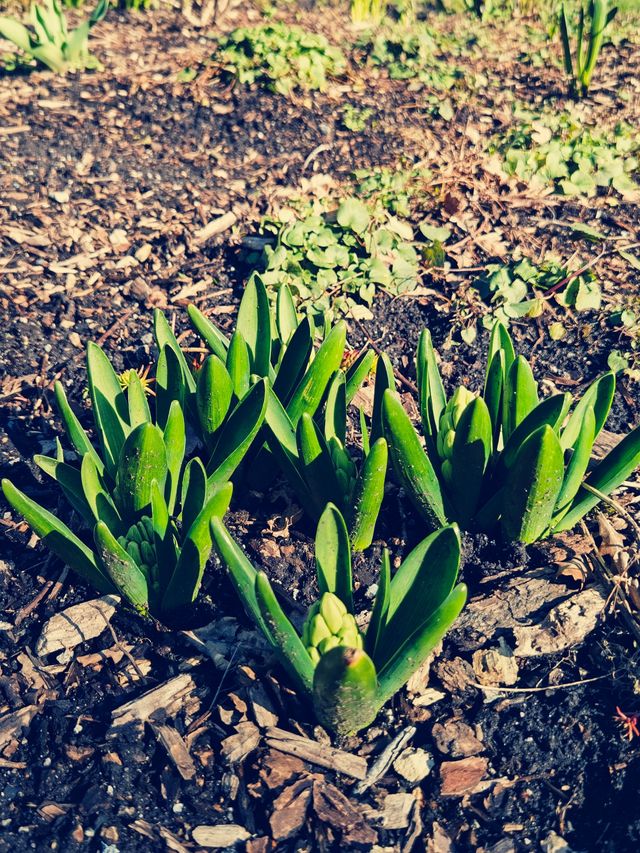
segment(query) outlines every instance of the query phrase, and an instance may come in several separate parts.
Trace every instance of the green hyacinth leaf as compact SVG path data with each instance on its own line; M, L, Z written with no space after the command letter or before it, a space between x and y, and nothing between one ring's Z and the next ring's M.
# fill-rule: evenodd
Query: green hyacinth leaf
M54 390L57 406L61 416L65 429L66 434L74 448L81 457L87 454L91 455L96 466L101 476L104 472L104 465L90 441L85 431L69 405L67 399L63 386L58 380L54 386Z
M65 496L71 505L89 526L95 525L95 518L91 508L85 497L80 473L77 469L61 460L41 455L36 455L32 458L36 465L59 484Z
M231 413L222 429L212 454L206 467L208 475L210 488L229 480L247 453L262 425L266 413L268 394L267 380L262 379L256 383L238 403Z
M594 410L592 406L588 406L584 414L581 428L575 443L572 455L566 469L563 484L556 505L556 511L561 512L566 508L576 495L587 471L596 434L596 423Z
M194 329L198 334L202 338L213 354L217 356L222 362L226 361L227 353L229 342L224 334L207 318L203 315L195 305L189 305L187 311L189 319Z
M465 584L458 584L439 607L414 632L378 672L378 696L381 706L406 684L410 677L417 671L454 623L466 603L467 591Z
M416 358L416 370L421 418L428 450L431 454L435 452L435 439L437 434L440 417L446 405L447 400L430 333L426 328L420 334Z
M204 438L210 450L215 439L215 435L224 422L230 407L234 389L232 380L223 362L216 355L210 355L205 360L197 375L196 402L199 423Z
M537 385L530 366L526 359L522 356L518 356L508 370L504 401L506 408L504 412L503 431L505 443L516 428L535 407L538 403Z
M105 489L101 478L91 456L87 455L82 458L80 473L81 482L84 496L93 516L91 526L97 521L104 521L115 536L119 535L122 524L120 515L113 502L112 498Z
M311 415L304 413L298 422L297 437L298 456L301 463L301 472L310 492L313 497L316 510L313 517L318 517L328 502L332 502L343 508L346 495L345 490L339 481L330 450L328 445Z
M273 391L284 406L288 404L305 374L309 365L313 348L313 337L311 324L309 318L305 317L297 327L288 343L280 361L273 387Z
M304 466L298 452L296 432L283 407L270 389L265 421L269 435L268 443L271 451L281 470L293 489L305 512L312 518L318 518L324 508L318 495L313 495L304 477Z
M199 458L195 457L186 465L182 483L181 504L181 521L184 529L188 530L197 516L201 511L205 504L207 496L207 476L204 466Z
M370 621L366 631L365 644L365 649L378 669L378 645L386 627L390 600L390 590L391 576L389 550L385 548L383 552L377 591Z
M151 423L151 415L145 391L140 378L136 372L132 370L129 373L127 389L127 397L130 429L133 429L143 423Z
M493 439L494 447L498 447L503 425L503 397L505 381L505 353L499 349L494 355L488 365L485 381L483 396L489 412L492 424Z
M586 481L592 488L607 496L627 479L640 465L640 425L624 437L594 468L589 475ZM554 532L570 529L588 512L600 502L599 496L592 493L581 487L573 500L569 511L555 528Z
M351 550L347 529L344 519L337 507L333 503L328 503L317 525L315 541L316 572L320 594L327 592L334 593L344 604L349 612L353 612Z
M123 445L118 462L116 482L117 506L125 520L149 508L151 501L151 484L155 479L163 489L167 476L168 470L166 450L162 432L154 424L142 424L131 433Z
M449 491L451 500L456 510L456 518L464 529L469 529L472 525L484 483L484 476L491 458L493 442L493 433L491 419L488 407L482 398L478 397L466 406L455 429L452 460L452 475Z
M510 436L501 456L501 465L510 468L520 447L529 436L542 426L548 424L557 434L571 404L571 394L565 393L553 395L541 401L522 421Z
M388 464L388 446L385 438L379 438L372 446L364 461L352 495L351 508L349 515L349 527L352 546L354 551L363 551L372 544L376 524L384 496L385 481Z
M395 378L392 363L386 354L382 353L379 357L376 366L374 389L374 395L372 407L371 429L369 436L369 442L372 446L378 439L382 438L384 433L382 415L382 403L385 391L388 389L395 392Z
M88 383L96 429L100 442L106 466L111 475L114 475L123 444L130 431L128 420L128 404L115 371L103 351L96 344L89 342L87 349L87 365Z
M249 350L246 343L240 334L236 331L232 336L229 345L226 358L226 369L231 380L234 395L237 399L241 399L249 391L251 384L251 367Z
M276 299L276 326L279 339L284 346L288 345L298 327L299 321L295 305L290 289L285 283L279 287Z
M299 689L308 695L312 691L314 675L314 666L307 651L295 629L283 611L275 595L267 577L263 572L257 572L255 579L255 600L261 616L262 623L266 629L268 638L277 652L282 663L295 680Z
M580 432L585 412L590 405L593 409L595 418L595 437L597 437L607 420L615 394L616 380L614 372L607 372L597 379L589 386L576 405L567 422L561 435L561 445L564 451L574 446Z
M378 700L378 687L375 667L370 657L362 650L338 646L323 654L315 669L313 680L313 705L316 716L321 723L335 733L342 735L353 734L371 724L376 716L381 704Z
M151 507L151 515L155 555L158 573L158 590L164 590L169 582L177 560L177 553L169 511L163 493L158 484L155 480L152 484Z
M21 50L28 54L32 53L32 46L31 37L28 29L21 23L11 18L4 16L0 16L0 35L7 40L13 43Z
M500 322L496 322L493 327L490 339L489 349L487 359L488 367L495 355L499 352L503 352L504 356L504 374L505 380L516 358L515 351L512 340L506 327Z
M251 359L251 372L261 377L268 377L271 364L271 319L267 292L263 282L259 275L254 273L249 280L245 288L239 308L236 326L238 332L242 337L247 345Z
M328 384L335 371L340 368L346 341L346 325L345 321L339 321L331 330L317 352L309 368L297 388L286 408L287 414L295 428L303 412L314 415L323 399Z
M160 351L166 346L170 348L176 357L181 369L186 391L188 395L194 394L196 389L195 379L175 336L164 314L158 309L154 309L154 332L157 346Z
M93 552L62 522L14 486L9 480L2 479L2 488L5 498L15 511L22 515L31 528L42 540L45 546L93 586L101 593L112 593L116 591L112 582L99 566Z
M395 473L422 517L431 528L435 529L446 523L446 519L442 494L438 478L413 426L398 397L390 389L383 394L383 427Z
M221 518L227 510L231 499L232 487L231 483L224 483L209 499L184 536L175 568L162 599L162 610L166 612L187 608L195 602L200 587L205 566L212 548L211 519L215 516Z
M422 624L439 608L454 587L458 575L460 558L460 537L456 526L448 525L433 533L417 545L403 562L391 581L389 606L384 629L378 641L376 660L379 667L384 666L407 640L416 628Z
M346 378L342 370L338 370L334 374L328 386L324 412L324 435L327 442L333 436L341 445L345 445L346 433L347 407L346 394Z
M346 401L348 406L352 402L356 394L371 371L376 361L376 355L371 349L363 349L352 364L346 369Z
M182 367L179 360L171 346L166 345L161 349L157 364L155 385L156 399L156 423L163 430L166 423L171 405L176 400L183 409L186 403L186 387Z
M246 611L271 643L271 638L266 626L263 621L260 609L257 602L255 591L257 571L230 534L220 517L213 516L210 523L211 536L217 553L221 560L225 564L234 587Z
M166 423L163 432L163 437L166 451L167 469L167 477L165 483L165 495L170 515L174 514L175 510L179 484L186 447L186 426L183 412L178 401L174 401L171 405Z
M143 572L130 555L119 543L104 522L99 521L94 528L94 539L98 555L104 570L118 590L141 615L147 615L149 610L149 601L148 582Z
M530 435L521 446L506 477L502 517L501 522L505 540L528 544L533 543L547 533L564 477L564 463L563 452L556 434L549 425L545 425Z

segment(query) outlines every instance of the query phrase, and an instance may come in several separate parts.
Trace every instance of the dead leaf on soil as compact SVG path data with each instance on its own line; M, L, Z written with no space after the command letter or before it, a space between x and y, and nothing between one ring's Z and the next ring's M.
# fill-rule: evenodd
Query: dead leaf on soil
M259 746L261 738L259 730L255 724L249 721L244 721L235 726L236 734L225 738L222 742L222 751L225 758L231 765L240 763Z
M115 709L112 713L112 730L136 722L145 722L153 720L161 721L169 717L173 717L180 711L185 711L188 717L196 714L200 707L200 700L195 692L196 688L195 682L189 674L183 673L146 692L139 697L128 702Z
M243 827L236 824L225 824L221 825L201 825L193 829L192 834L194 841L200 846L206 848L229 848L248 840L251 834Z
M412 814L416 804L416 800L411 793L397 793L387 795L384 800L383 809L383 828L391 830L408 828Z
M468 757L482 753L485 749L484 745L478 738L471 727L459 719L451 718L442 723L436 723L432 728L432 736L437 747L441 752L454 758Z
M269 819L274 841L282 841L298 834L308 819L313 820L314 826L318 821L330 826L341 834L343 843L350 842L361 844L371 844L377 842L377 834L363 818L361 811L343 794L336 788L325 781L323 777L317 774L306 774L281 793L274 803L274 811Z
M367 774L367 763L366 759L328 745L322 744L317 741L288 732L274 727L267 730L265 734L267 745L274 749L297 756L306 761L346 775L356 779L363 780Z
M441 796L463 796L472 792L484 778L488 768L488 759L476 756L463 759L459 761L445 762L440 766L441 784Z
M526 657L553 654L565 650L581 643L589 633L595 629L606 602L604 595L596 588L585 589L554 607L540 623L532 626L513 626L513 632L516 642L515 656Z
M113 595L108 595L67 608L50 618L44 625L40 636L35 645L35 650L38 655L43 657L60 650L71 650L81 643L99 636L106 628L120 601L120 597Z
M36 705L28 705L12 713L0 717L0 749L2 749L11 741L21 736L23 729L27 728L35 716L42 710L42 706Z
M518 679L519 667L513 653L502 637L498 641L498 647L484 650L477 650L472 657L472 666L479 683L487 686L500 685L514 685Z

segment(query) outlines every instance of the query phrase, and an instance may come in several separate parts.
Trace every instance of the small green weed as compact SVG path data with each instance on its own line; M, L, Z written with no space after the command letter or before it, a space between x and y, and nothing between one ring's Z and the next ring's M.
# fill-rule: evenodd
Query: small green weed
M639 188L633 177L639 166L637 153L640 149L640 141L628 125L618 124L610 134L605 135L587 127L568 113L557 115L547 113L537 118L530 114L522 122L493 140L489 150L502 156L501 170L508 175L516 177L534 188L542 188L551 185L557 193L574 196L580 195L595 196L599 188L606 189L611 188L624 195L636 192Z
M346 129L352 132L362 132L367 126L371 117L374 112L372 108L360 108L352 104L345 104L342 113L342 123Z
M543 300L552 296L558 304L576 311L600 310L602 295L594 270L571 270L568 266L550 258L537 266L526 258L515 263L488 265L484 276L477 280L475 285L484 301L490 305L492 311L483 318L483 325L490 327L498 320L506 324L511 320L528 316L539 316L543 309Z
M421 227L421 239L417 240L411 226L404 220L392 215L380 205L367 204L356 198L344 198L337 208L328 213L311 206L298 212L299 218L292 222L264 219L261 228L262 234L269 239L260 257L249 257L248 262L260 269L266 286L274 292L284 284L288 285L298 308L322 324L324 317L347 314L358 319L371 319L371 307L377 292L383 291L396 296L413 290L417 284L420 267L444 260L444 251L440 242L427 236ZM449 236L438 232L440 238Z
M345 70L346 62L344 55L338 48L330 44L324 36L300 28L279 23L272 23L236 29L218 43L218 49L212 58L230 75L236 77L239 83L250 85L256 83L261 87L287 96L294 90L310 91L315 90L325 91L328 85L329 78L340 75Z
M613 309L607 320L608 325L614 328L620 335L619 341L620 347L612 350L608 359L608 367L615 372L622 372L632 380L640 382L640 297L630 297Z

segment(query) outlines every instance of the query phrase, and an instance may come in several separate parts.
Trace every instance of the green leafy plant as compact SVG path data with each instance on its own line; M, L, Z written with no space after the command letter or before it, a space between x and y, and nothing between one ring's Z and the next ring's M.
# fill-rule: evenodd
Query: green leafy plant
M354 132L362 132L366 127L374 111L370 108L360 108L352 104L345 104L342 113L342 123L346 129Z
M370 318L373 301L379 289L394 295L410 291L416 287L420 263L420 257L411 226L382 209L370 206L353 197L344 199L330 215L307 209L295 222L285 223L265 220L262 225L263 233L270 239L257 262L267 288L276 291L284 284L288 285L297 307L317 319L345 314L358 319Z
M406 27L400 27L363 37L358 45L366 51L368 62L375 67L385 68L391 80L403 80L416 79L435 90L450 90L459 80L463 80L464 74L449 61L441 58L444 52L456 51L458 46L451 40L438 31L423 24Z
M336 505L347 520L352 549L364 550L371 544L377 519L383 499L388 457L387 442L382 435L381 412L382 395L386 388L395 387L392 365L383 354L377 363L371 432L367 430L364 412L360 411L363 460L359 470L346 444L347 418L347 403L359 386L359 376L355 372L349 382L343 370L336 370L328 386L322 417L303 414L295 427L282 407L266 418L270 436L269 445L306 512L317 521L328 502ZM362 358L360 362L360 369L369 361Z
M90 30L105 17L109 7L108 0L100 0L90 17L69 33L64 13L56 0L45 0L44 5L32 4L30 10L32 31L14 19L0 16L0 35L13 43L28 57L58 73L89 68L100 68L100 63L89 53L88 42Z
M416 191L420 180L428 180L431 175L427 170L405 170L400 168L392 169L388 167L377 167L372 169L361 169L355 170L352 177L354 184L354 195L360 199L381 206L395 216L407 219L411 214L411 200Z
M55 457L36 455L34 462L58 483L68 502L92 533L90 545L75 534L69 527L6 480L1 481L4 495L13 508L21 514L50 550L99 591L120 593L139 613L165 619L186 609L195 601L211 546L210 518L224 514L230 502L232 487L226 480L208 480L203 464L196 458L183 467L186 442L184 416L178 401L169 399L160 381L156 391L156 418L152 417L141 379L135 371L129 371L122 384L101 348L90 343L87 352L87 376L98 446L97 450L69 405L62 384L56 382L55 397L68 439L79 460L78 466L67 462L59 440Z
M564 66L569 80L572 95L579 98L587 95L602 46L605 31L617 13L617 7L610 8L608 0L590 0L585 8L581 1L576 37L575 51L572 51L570 18L565 1L561 4L559 14L559 23L562 42Z
M571 394L556 394L540 401L536 382L526 358L516 355L506 328L498 322L492 332L483 393L475 395L462 386L447 400L428 331L422 332L416 362L420 409L425 441L425 449L398 397L390 389L384 392L382 411L384 430L396 475L427 525L434 529L449 520L457 522L463 529L492 532L499 527L504 540L531 543L550 534L571 528L606 495L619 486L640 464L640 426L631 432L589 471L592 447L607 418L615 390L615 375L608 372L594 382L568 415L572 400Z
M487 265L485 275L476 280L475 285L483 299L491 305L491 313L484 316L484 325L491 327L496 320L508 324L510 320L526 316L538 316L542 310L542 296L549 292L561 306L572 308L578 312L599 309L602 301L601 289L593 269L571 271L569 267L553 260L547 260L538 265L525 258L517 263Z
M245 457L259 433L265 417L269 394L268 371L261 372L260 363L262 342L255 336L262 334L262 327L246 340L242 338L242 330L234 337L233 346L228 345L224 336L193 308L194 316L206 334L206 341L215 343L211 353L198 368L191 368L162 312L157 309L154 316L154 331L160 354L157 367L156 384L162 395L159 399L162 417L166 414L167 406L174 400L183 408L198 432L209 455L205 470L210 488L229 480ZM246 326L242 315L238 323L240 331Z
M632 380L636 382L640 381L640 297L629 297L621 304L615 307L607 318L607 323L619 333L619 348L614 349L609 353L608 364L610 369L614 372L622 372Z
M402 688L455 621L466 601L466 586L456 583L460 553L459 537L454 526L444 527L420 543L407 557L391 579L389 552L384 552L375 602L366 632L360 631L354 614L351 556L346 524L337 508L330 503L321 516L316 533L316 569L320 598L310 609L300 635L283 611L265 574L255 569L218 518L212 520L211 527L216 549L227 568L244 607L261 630L298 690L309 701L320 723L340 734L353 733L370 725L381 707Z
M218 48L213 58L216 64L222 66L242 84L256 84L286 96L296 89L304 91L326 90L329 78L341 75L346 67L346 61L341 51L330 44L324 36L282 23L271 23L236 29L218 42Z
M640 145L632 128L618 123L611 134L603 135L585 127L579 118L568 113L558 115L546 113L537 118L527 113L522 116L523 121L493 141L491 149L498 152L503 157L500 167L507 175L516 177L534 188L553 187L556 192L572 196L595 196L599 188L612 188L626 196L636 197L639 188L633 177L638 168L638 152Z
M233 336L229 339L194 306L189 306L188 313L193 327L210 349L219 374L224 368L230 379L230 383L238 392L247 394L257 380L263 384L268 382L267 400L264 415L269 435L279 435L288 449L296 444L289 441L289 430L294 433L302 419L313 418L324 404L330 384L338 374L344 377L344 393L336 393L346 406L352 399L360 385L373 366L374 354L367 349L353 359L344 371L339 370L346 357L346 326L344 321L323 327L319 335L320 345L315 349L316 330L309 317L299 315L286 283L278 291L275 307L271 307L267 290L261 276L255 274L249 279L243 295ZM254 484L263 483L274 468L269 449L263 446L252 464L251 479ZM201 416L206 418L207 406L201 404Z

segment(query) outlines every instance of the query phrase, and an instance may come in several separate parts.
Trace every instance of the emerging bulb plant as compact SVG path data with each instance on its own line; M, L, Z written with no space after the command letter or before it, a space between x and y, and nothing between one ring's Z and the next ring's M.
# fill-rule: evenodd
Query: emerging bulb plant
M442 476L446 483L450 485L453 479L453 470L452 461L456 430L463 413L469 403L474 399L474 395L463 386L459 386L445 407L440 417L436 444L441 463Z
M60 558L99 591L120 593L139 613L163 619L190 606L195 600L211 547L210 518L225 514L231 498L232 486L223 475L230 467L227 463L208 477L202 462L195 458L183 467L186 441L184 416L178 400L167 399L166 385L158 383L155 420L152 416L140 376L134 371L129 372L125 389L100 347L90 343L87 352L88 383L99 450L94 446L69 405L61 383L56 383L55 396L68 438L80 462L79 466L69 463L58 440L56 457L36 456L34 460L43 471L57 481L69 503L91 531L91 540L77 536L69 527L6 480L1 481L5 497L49 547ZM159 364L167 359L167 353L162 351Z
M345 604L334 594L330 592L325 592L318 601L311 606L303 627L302 640L313 663L317 665L322 655L334 648L339 646L356 649L364 649L363 635L359 631L353 614L349 613Z
M269 447L308 515L318 521L328 503L334 503L346 518L352 549L363 550L370 546L383 499L388 460L387 441L380 435L376 439L376 418L372 420L371 433L367 429L364 413L360 411L360 422L363 450L363 458L359 470L346 443L347 421L347 377L342 370L336 370L328 384L323 411L314 418L308 413L303 413L295 429L285 410L279 409L277 417L267 416L266 420L269 437ZM393 372L386 356L378 362L374 412L379 411L382 391L393 381Z
M347 408L376 360L372 351L364 350L343 370L346 341L346 327L343 320L323 330L319 347L314 349L315 330L308 317L301 318L297 312L289 289L284 285L279 288L274 311L270 307L267 291L260 275L254 274L248 282L240 305L235 333L229 339L192 305L188 310L192 325L211 350L194 384L198 428L206 443L209 425L219 423L218 409L232 393L248 395L255 382L269 383L264 417L266 441L252 461L249 479L254 488L265 488L277 467L281 469L308 515L317 522L328 501L334 502L347 518L353 547L361 551L370 545L383 496L388 457L386 443L380 428L370 442L363 425L363 462L359 469L346 445ZM159 346L166 338L166 329L157 325ZM392 380L393 373L387 359L386 364Z
M255 569L219 518L212 518L211 529L214 543L245 608L263 634L298 689L308 700L318 720L329 729L340 734L354 733L370 725L383 705L404 686L455 621L466 601L466 586L456 583L460 557L460 541L456 526L447 525L420 542L405 559L392 578L388 551L384 550L376 598L367 628L360 632L354 612L351 549L345 520L335 505L328 504L319 520L315 540L316 570L320 599L311 606L300 635L285 614L265 574Z
M590 468L593 444L608 418L615 390L615 374L607 373L596 380L572 408L572 395L563 392L540 400L531 368L523 356L517 356L506 328L498 322L492 332L483 392L476 395L461 386L447 401L428 330L421 334L416 361L421 419L425 442L423 446L397 395L386 389L382 402L383 426L396 476L430 529L455 521L465 530L491 532L500 530L504 540L529 543L572 527L604 497L620 485L640 464L640 426L633 430L599 462Z

